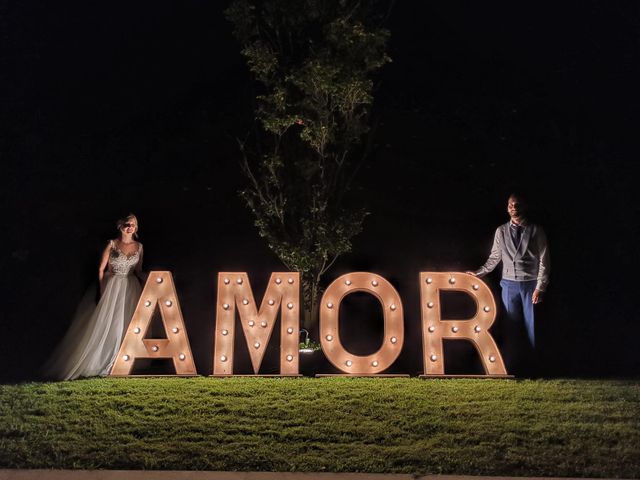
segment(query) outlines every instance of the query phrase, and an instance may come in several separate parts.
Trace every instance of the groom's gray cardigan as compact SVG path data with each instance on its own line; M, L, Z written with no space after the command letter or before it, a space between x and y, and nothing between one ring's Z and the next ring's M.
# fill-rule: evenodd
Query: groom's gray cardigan
M550 261L546 235L541 227L535 224L523 224L523 231L519 245L515 244L510 231L510 222L499 226L495 233L493 245L489 257L483 266L475 272L477 276L482 276L494 270L497 265L502 261L502 279L517 281L524 281L537 280L536 288L541 291L545 291L549 281Z

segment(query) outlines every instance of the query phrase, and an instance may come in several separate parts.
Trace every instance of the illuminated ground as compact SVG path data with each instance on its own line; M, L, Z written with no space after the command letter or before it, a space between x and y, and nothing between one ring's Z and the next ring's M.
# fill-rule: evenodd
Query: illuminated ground
M640 381L554 380L518 381L498 380L442 380L330 378L322 379L202 378L95 379L47 384L0 385L0 468L47 468L390 472L538 476L615 477L640 478Z

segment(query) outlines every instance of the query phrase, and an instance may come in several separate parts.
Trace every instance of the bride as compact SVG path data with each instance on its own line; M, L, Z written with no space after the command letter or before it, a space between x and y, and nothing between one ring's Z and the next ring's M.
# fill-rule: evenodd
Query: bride
M101 296L97 307L93 302L93 293L89 291L79 306L71 326L60 345L56 349L44 370L48 378L63 380L109 374L126 330L136 307L141 291L140 282L136 276L141 274L143 247L137 240L138 221L135 215L131 214L117 222L120 238L109 241L103 253L98 272Z

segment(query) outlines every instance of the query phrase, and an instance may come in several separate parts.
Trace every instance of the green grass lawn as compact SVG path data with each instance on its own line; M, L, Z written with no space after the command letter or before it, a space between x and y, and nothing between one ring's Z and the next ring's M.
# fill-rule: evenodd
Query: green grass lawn
M230 378L197 378L90 379L68 382L0 386L0 468L55 468L377 472L395 472L494 475L609 477L640 478L640 381L543 380L525 381L459 379L445 380L350 378Z

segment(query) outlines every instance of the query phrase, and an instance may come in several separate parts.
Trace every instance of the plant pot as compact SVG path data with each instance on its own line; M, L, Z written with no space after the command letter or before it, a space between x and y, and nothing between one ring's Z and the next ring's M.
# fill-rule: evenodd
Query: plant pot
M321 350L317 350L312 352L300 352L299 372L304 376L310 377L314 377L317 373L321 373L321 370L325 361L325 358Z

